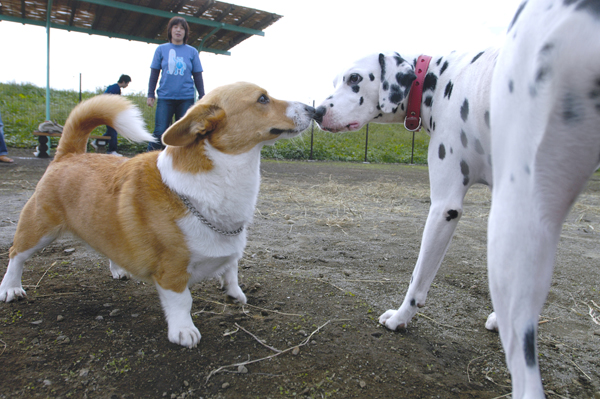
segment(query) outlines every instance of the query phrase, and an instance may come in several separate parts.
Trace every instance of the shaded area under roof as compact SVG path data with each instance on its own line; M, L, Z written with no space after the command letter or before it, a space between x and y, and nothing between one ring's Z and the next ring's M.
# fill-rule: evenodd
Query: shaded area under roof
M51 8L49 26L53 28L143 42L161 44L168 41L166 29L169 19L176 15L187 19L190 28L188 44L202 51L230 55L229 50L243 41L254 35L264 36L263 30L280 19L281 15L213 0L132 0L128 1L116 0L0 0L0 20L47 27L49 5Z

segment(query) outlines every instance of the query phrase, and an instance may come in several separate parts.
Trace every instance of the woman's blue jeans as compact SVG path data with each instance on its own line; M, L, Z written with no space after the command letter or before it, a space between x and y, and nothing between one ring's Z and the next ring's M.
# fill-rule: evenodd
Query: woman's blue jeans
M156 102L155 127L153 135L157 140L157 142L148 144L148 151L159 150L165 148L161 141L162 134L166 131L173 121L174 116L176 121L183 117L188 109L194 104L194 99L174 100L162 99L158 98Z

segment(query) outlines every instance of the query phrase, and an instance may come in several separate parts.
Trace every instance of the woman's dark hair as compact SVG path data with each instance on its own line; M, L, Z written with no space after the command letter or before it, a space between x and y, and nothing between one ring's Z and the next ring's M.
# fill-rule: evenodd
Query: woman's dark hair
M176 17L171 18L168 24L167 30L168 36L168 41L172 43L172 38L171 34L172 28L175 25L182 25L185 31L185 35L183 41L184 44L188 44L187 43L189 32L189 26L186 20L182 17L180 17L176 16Z

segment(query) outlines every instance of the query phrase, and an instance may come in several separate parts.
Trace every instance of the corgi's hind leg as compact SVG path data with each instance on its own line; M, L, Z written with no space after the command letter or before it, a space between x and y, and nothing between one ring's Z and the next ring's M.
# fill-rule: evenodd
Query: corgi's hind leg
M11 247L9 263L5 274L0 285L0 301L10 302L16 299L26 296L26 293L23 288L21 281L23 269L25 261L31 257L35 252L51 243L56 237L56 235L49 235L41 238L36 245L31 248L21 252L14 251L16 245ZM17 240L15 237L15 243Z
M21 280L25 261L31 257L34 253L48 245L56 239L61 229L46 215L40 215L34 209L35 206L33 196L23 210L21 214L12 246L9 252L9 263L5 274L0 285L0 301L10 302L16 299L26 296L22 286Z

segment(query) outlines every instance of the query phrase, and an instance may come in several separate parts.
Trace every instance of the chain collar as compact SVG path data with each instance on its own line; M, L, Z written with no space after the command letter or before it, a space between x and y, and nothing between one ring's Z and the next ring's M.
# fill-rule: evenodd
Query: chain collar
M205 225L214 231L222 235L227 236L236 236L240 234L244 229L244 225L237 229L233 231L224 231L219 229L213 225L206 219L202 215L191 203L188 198L180 194L178 194L179 197L183 202L191 213L195 216Z

